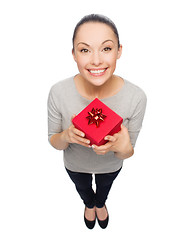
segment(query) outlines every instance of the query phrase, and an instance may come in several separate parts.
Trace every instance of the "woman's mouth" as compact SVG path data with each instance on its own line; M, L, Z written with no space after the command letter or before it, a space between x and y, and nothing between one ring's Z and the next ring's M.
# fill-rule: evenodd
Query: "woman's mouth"
M103 68L105 69L88 69L89 72L92 76L97 77L104 75L107 69L108 68Z

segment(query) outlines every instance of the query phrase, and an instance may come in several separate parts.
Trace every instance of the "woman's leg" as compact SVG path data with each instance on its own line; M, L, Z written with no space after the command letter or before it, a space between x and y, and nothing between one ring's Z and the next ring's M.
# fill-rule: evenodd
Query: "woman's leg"
M66 170L69 175L71 179L74 183L77 190L80 196L87 208L94 208L95 204L95 194L92 188L92 174L85 173L73 172L69 170L66 167Z
M104 206L108 196L110 190L114 180L115 180L119 173L121 169L120 169L117 171L112 173L100 174L95 174L96 190L96 207L98 208L102 208Z

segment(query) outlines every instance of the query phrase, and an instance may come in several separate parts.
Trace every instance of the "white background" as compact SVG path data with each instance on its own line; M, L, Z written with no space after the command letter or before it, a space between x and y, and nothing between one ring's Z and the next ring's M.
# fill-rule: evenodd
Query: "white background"
M121 0L117 1L102 0L94 1L35 0L31 1L23 0L5 0L0 3L0 111L0 155L0 236L2 240L15 239L40 240L45 239L49 240L74 239L126 239L137 240L148 239L152 240L169 239L194 239L194 162L193 146L194 126L193 106L194 54L194 9L191 1L167 0L160 1L148 0L125 1ZM114 21L119 31L120 40L123 45L123 54L118 63L116 73L144 89L148 98L148 104L142 130L138 139L134 155L131 159L125 160L123 170L115 182L108 199L107 204L110 216L110 222L107 230L102 230L97 224L94 230L89 230L84 226L83 215L84 207L65 171L62 158L62 152L56 150L50 146L47 140L47 98L50 88L54 83L77 73L77 68L71 54L72 45L71 41L74 27L81 17L91 13L98 13L106 15Z

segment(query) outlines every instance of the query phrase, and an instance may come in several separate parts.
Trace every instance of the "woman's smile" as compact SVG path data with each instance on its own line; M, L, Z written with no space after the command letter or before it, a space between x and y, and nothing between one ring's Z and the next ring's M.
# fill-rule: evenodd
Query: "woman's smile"
M107 72L105 71L109 68L99 68L97 69L88 69L89 72L92 76L97 77L102 76Z

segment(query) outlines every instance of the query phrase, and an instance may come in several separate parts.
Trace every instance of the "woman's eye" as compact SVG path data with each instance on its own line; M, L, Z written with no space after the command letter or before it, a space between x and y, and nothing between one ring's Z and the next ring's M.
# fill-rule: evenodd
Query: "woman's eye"
M111 48L110 47L106 47L102 50L106 52L111 50Z
M88 51L88 49L82 49L81 52L83 53L87 53Z

